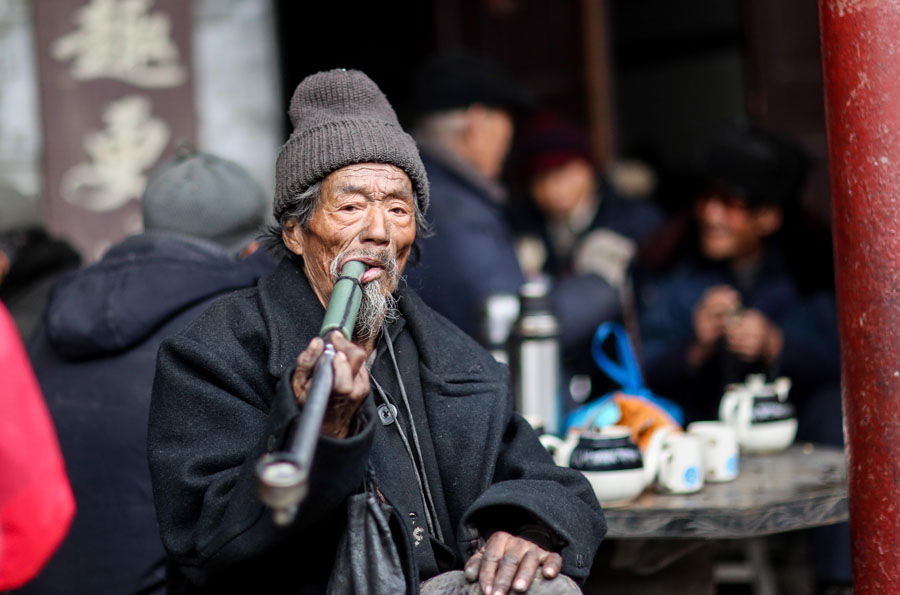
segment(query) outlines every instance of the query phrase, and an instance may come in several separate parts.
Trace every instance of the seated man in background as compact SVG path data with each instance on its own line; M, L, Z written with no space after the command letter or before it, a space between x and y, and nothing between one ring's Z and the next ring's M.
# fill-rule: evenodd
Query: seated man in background
M645 196L625 196L598 170L587 133L550 112L533 119L523 132L520 151L522 182L526 185L527 197L512 209L512 217L520 251L520 265L529 274L546 273L555 281L591 276L604 280L608 289L606 299L580 299L570 305L579 319L589 321L581 325L573 325L571 341L580 347L569 351L568 372L589 375L598 370L590 355L591 340L598 324L611 315L608 302L631 301L629 268L640 243L662 222L663 212ZM625 323L636 331L637 321L632 318ZM575 313L567 312L561 316L574 319ZM595 385L594 395L605 391Z
M641 288L641 333L648 384L662 394L681 400L689 420L716 418L719 400L727 384L744 381L747 374L788 375L798 379L833 379L836 372L836 345L830 342L829 325L802 324L796 314L810 303L822 304L827 310L828 293L804 294L789 261L780 235L786 212L798 198L806 172L805 156L791 144L768 133L752 129L728 138L712 149L706 186L694 205L698 244L666 275ZM795 383L795 392L803 392L803 382Z
M516 241L508 212L507 191L499 179L511 146L515 123L514 116L531 106L531 96L495 63L467 54L449 54L435 57L422 68L415 79L413 104L417 115L415 134L432 187L432 203L429 221L435 233L421 240L421 262L409 269L409 284L421 294L424 301L472 336L483 340L480 316L487 298L494 294L517 294L526 279L516 254ZM557 279L550 288L551 307L560 324L560 341L564 354L582 354L585 347L584 337L605 320L617 317L620 311L618 295L602 277L590 272ZM586 312L584 303L595 306Z
M70 533L41 575L20 592L30 594L110 595L164 593L165 556L154 511L146 455L147 420L156 356L160 342L195 318L214 298L251 285L274 265L263 251L241 260L234 255L253 241L261 226L268 201L258 183L238 164L184 148L152 172L142 198L143 234L132 236L112 247L98 263L66 276L55 286L43 319L28 350L57 430L78 507Z
M808 258L830 258L827 246L817 252L808 249L800 259L784 248L794 241L811 242L811 237L790 238L785 214L795 212L807 169L806 155L792 143L756 128L722 139L711 151L705 189L694 205L698 244L670 272L639 287L641 334L647 384L657 393L674 399L685 408L686 422L718 418L718 405L728 383L744 382L748 373L763 373L770 379L783 375L792 378L791 399L798 411L798 439L837 445L842 444L839 353L835 299L826 282L815 285L804 281L802 268L819 268ZM851 580L849 532L846 524L816 530L818 537L811 540L816 578L820 584L848 584Z
M335 70L306 77L295 90L289 111L294 130L277 158L272 243L284 256L277 269L253 288L216 302L196 322L161 346L150 414L149 452L155 499L170 566L170 593L417 593L420 582L454 570L457 590L477 580L485 592L502 595L540 585L567 593L576 588L562 573L583 581L605 530L605 521L589 483L579 472L556 466L526 422L511 411L508 371L461 331L432 310L402 283L402 274L429 203L428 180L414 141L400 128L395 113L377 86L360 71ZM360 278L363 296L351 342L334 332L334 382L320 432L306 496L290 525L278 526L257 495L256 465L264 454L285 448L306 402L313 367L325 345L318 335L331 293L345 263L357 259L370 267ZM386 508L390 520L368 537L360 530L358 496L367 492L379 496L374 512Z

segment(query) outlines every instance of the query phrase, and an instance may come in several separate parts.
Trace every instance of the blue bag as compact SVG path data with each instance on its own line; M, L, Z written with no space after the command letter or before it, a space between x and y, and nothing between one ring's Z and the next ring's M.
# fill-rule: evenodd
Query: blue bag
M656 395L645 386L641 371L626 331L621 324L614 322L605 322L599 326L594 336L591 349L593 358L601 370L622 387L618 391L613 391L594 401L586 404L571 412L565 420L565 431L572 427L604 426L615 425L621 417L621 411L612 398L614 393L621 392L634 396L644 398L658 406L671 416L679 425L683 425L684 417L682 408L670 400ZM615 340L616 362L609 358L603 350L603 344L611 334Z

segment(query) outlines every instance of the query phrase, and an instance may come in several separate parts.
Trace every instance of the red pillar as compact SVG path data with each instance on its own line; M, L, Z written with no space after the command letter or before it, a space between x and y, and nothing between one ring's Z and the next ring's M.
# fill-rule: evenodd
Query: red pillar
M842 358L844 422L848 470L855 593L900 593L900 2L873 0L819 0L833 211L833 231Z

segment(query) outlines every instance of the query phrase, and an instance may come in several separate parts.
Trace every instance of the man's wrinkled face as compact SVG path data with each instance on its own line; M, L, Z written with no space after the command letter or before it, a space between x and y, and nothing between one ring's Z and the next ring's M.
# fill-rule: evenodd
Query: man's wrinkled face
M327 305L335 280L332 271L333 266L338 273L348 260L359 260L370 266L361 279L364 286L376 280L382 295L390 294L396 289L416 235L415 200L412 184L407 174L393 164L363 163L344 167L329 174L322 183L320 201L305 228L290 220L285 226L282 237L288 249L303 257L304 270L313 288L323 305Z

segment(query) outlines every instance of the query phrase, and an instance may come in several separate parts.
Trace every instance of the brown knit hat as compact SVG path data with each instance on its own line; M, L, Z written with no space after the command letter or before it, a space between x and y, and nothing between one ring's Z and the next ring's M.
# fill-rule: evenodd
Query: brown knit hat
M337 69L308 76L297 87L290 102L289 114L294 130L277 158L274 214L277 221L290 205L292 198L332 172L347 165L370 162L393 164L405 171L413 183L421 213L426 213L429 200L427 176L414 140L400 126L395 113L385 96L371 79L361 71Z

